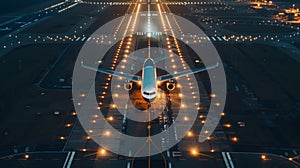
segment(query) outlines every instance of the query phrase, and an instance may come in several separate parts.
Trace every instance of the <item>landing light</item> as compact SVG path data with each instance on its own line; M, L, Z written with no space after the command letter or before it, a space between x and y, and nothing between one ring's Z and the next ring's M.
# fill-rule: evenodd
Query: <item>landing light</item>
M107 118L109 121L113 121L114 120L113 116L111 116Z
M215 98L216 96L216 94L211 94L210 97Z
M231 124L224 124L224 127L230 128L231 126Z
M65 125L67 126L65 127L71 127L73 125L69 123Z
M194 149L191 149L191 154L195 156L196 155L198 154L198 150L196 148L192 148Z
M187 136L191 137L193 134L190 130L187 134Z
M97 152L101 155L105 155L106 154L106 150L105 149L101 149Z
M236 137L234 137L230 139L234 142L237 142L238 140L238 138Z
M110 131L106 131L105 134L106 136L110 136L111 134L111 132Z
M24 157L25 159L29 159L30 155L29 157L29 154L25 154Z

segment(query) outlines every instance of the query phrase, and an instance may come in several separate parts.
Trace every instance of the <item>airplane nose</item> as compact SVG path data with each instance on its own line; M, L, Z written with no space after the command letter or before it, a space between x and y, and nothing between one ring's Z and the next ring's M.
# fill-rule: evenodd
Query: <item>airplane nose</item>
M152 98L143 97L145 101L149 102L150 103L154 101L156 97Z

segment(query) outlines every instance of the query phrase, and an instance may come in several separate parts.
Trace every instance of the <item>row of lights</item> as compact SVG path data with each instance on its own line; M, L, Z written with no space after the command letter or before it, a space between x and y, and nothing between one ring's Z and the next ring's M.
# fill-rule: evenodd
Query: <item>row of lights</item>
M34 43L39 42L45 42L51 40L49 41L59 42L76 41L77 38L81 38L79 36L75 35L60 35L52 36L46 35L48 36L43 37L40 35L34 37L33 35L29 35L28 38L28 39L32 39ZM16 44L19 45L30 42L31 41L24 41L18 40ZM11 42L8 46L8 44L3 44L3 49L7 49L9 45L10 46L12 46L15 44ZM7 36L10 38L14 38L16 39L21 38L17 35L14 35L14 36L11 34ZM83 29L84 26L87 26L87 23L85 22L84 21L83 25L79 26L79 29ZM95 40L97 44L99 42L99 38L93 38L91 39ZM105 39L102 37L101 43L104 43L103 39ZM74 33L76 34L77 32L75 29ZM108 41L109 45L111 42L112 41ZM81 36L84 38L85 36L86 35ZM92 20L92 17L91 18Z
M81 2L85 4L96 5L109 5L111 6L124 5L122 6L126 5L130 5L134 3L130 2L94 2L88 1L90 2L86 1Z
M118 47L111 66L110 68L113 70L114 70L117 63L118 58L121 52L121 50L124 44L128 44L124 47L127 48L123 51L127 54L124 54L124 56L127 56L131 47L132 41L132 35L129 36L131 37L125 38L125 36L126 34L130 25L133 26L132 29L134 29L135 24L136 26L136 17L133 24L131 24L131 21L128 22L127 27L121 40ZM108 89L109 83L111 81L112 75L108 75L107 79L106 77L106 82L104 88L104 89ZM99 119L99 115L94 115L92 116L94 119L90 121L95 124L97 121L98 120L102 120L100 119ZM112 136L110 131L105 131L100 135L103 136ZM117 34L121 26L121 25L124 21L125 16L120 24L116 29L114 36ZM113 122L111 121L115 120L113 116L110 116L105 119L105 120ZM104 99L106 95L106 93L107 92L103 91L100 96L101 99ZM115 104L110 104L110 108L114 108L113 109L117 108L117 105ZM99 153L103 155L107 152L103 149L101 149ZM135 6L135 7L133 11L134 13L135 9L139 10L139 6L141 5ZM102 104L102 102L99 102L99 106L96 108L99 109ZM119 95L117 94L112 95L115 97L119 97ZM84 148L81 150L85 152L88 149ZM93 134L93 130L89 130L88 132ZM88 135L87 140L91 138ZM127 41L124 40L127 39Z
M50 6L44 9L44 10L48 10L54 8L55 8L62 5L66 3L68 1L63 1L65 2L61 2Z
M77 2L73 4L69 6L68 6L65 8L59 10L58 13L60 13L72 8L79 4L78 2Z
M195 2L191 1L186 2L188 1L179 2L177 1L175 2L167 2L164 4L171 5L226 5L225 3L216 1L212 2L204 2L206 1L202 2L194 1Z
M174 36L174 41L179 55L183 64L184 66L185 64L185 62L183 60L182 52L181 52L176 38L173 32L172 31L173 38ZM168 37L166 40L168 48L168 49L172 48L171 47L170 39ZM163 27L166 34L167 34L166 29L165 21L164 21L162 17L161 18ZM190 130L186 135L190 137L194 135L193 134ZM198 153L195 147L193 150L192 148L192 154L194 154ZM167 17L166 18L168 23L171 31L173 30ZM178 28L181 30L180 27L174 17L174 20ZM189 119L190 118L186 116L182 119L184 119L184 121L188 121ZM199 103L195 103L196 107L197 106L199 107L196 109L200 110ZM193 89L192 83L189 83L190 89ZM158 9L161 15L161 10L159 5L158 4ZM212 94L211 97L214 98L217 96L214 94ZM216 102L218 103L215 103L216 106L220 106L220 103ZM222 116L226 114L223 111L221 114ZM204 118L204 116L202 115L200 115L199 118ZM205 120L202 120L201 123L204 124L205 122ZM211 149L211 152L215 152L215 150L213 149ZM176 65L173 65L173 68L176 68ZM207 134L210 132L206 131L204 132ZM184 95L179 95L179 97L182 97ZM184 105L183 103L181 107L184 107ZM187 79L188 80L190 80L189 76ZM192 92L193 95L196 92ZM193 96L193 98L196 98L196 96ZM172 58L172 56L172 55L169 56ZM183 36L184 36L183 32L182 35ZM169 50L170 51L172 52L172 50ZM163 6L162 9L164 9ZM172 60L171 58L171 62L172 62ZM209 135L208 138L210 138Z

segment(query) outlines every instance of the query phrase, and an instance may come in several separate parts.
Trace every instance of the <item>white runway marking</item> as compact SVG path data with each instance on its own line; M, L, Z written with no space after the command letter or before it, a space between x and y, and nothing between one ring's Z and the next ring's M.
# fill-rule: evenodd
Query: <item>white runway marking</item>
M226 167L227 168L235 168L235 167L232 160L229 152L222 152L223 159L225 163Z
M82 37L78 37L75 41L79 41L81 38Z
M74 157L75 156L75 152L74 151L72 152L68 152L68 154L63 166L63 168L70 168Z
M226 168L230 168L227 157L226 158L225 152L222 152L223 159L225 163L226 167Z

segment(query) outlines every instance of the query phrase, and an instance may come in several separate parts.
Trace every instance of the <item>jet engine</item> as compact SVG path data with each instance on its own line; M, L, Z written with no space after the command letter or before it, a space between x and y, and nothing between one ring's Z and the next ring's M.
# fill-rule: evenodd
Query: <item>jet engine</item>
M132 89L132 82L128 81L127 80L124 84L124 89L128 91Z
M166 88L170 91L174 90L176 85L174 80L169 80L166 84Z

